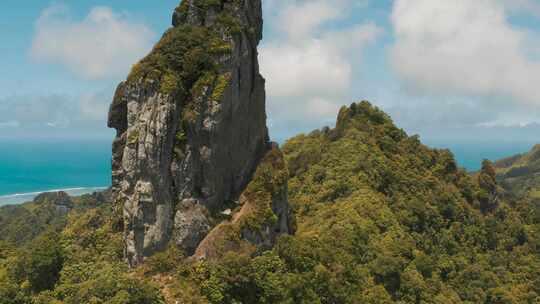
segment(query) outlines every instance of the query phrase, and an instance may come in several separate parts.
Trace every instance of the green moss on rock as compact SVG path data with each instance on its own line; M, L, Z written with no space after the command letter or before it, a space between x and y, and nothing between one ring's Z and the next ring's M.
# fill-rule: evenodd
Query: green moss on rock
M243 194L246 200L246 204L250 204L249 212L240 219L240 229L259 233L263 226L268 225L274 225L278 219L272 208L273 199L281 195L283 190L286 189L287 179L289 174L282 153L277 147L268 152L261 162L255 173L254 177Z
M199 114L195 104L191 103L184 107L181 118L182 120L183 121L189 124L191 124L195 123Z
M163 93L168 94L172 94L176 91L181 91L182 87L180 86L181 82L177 75L173 72L168 71L170 72L165 73L163 77L162 76L160 91Z
M240 21L227 10L222 10L218 15L214 24L210 26L199 26L187 24L180 24L168 30L154 47L151 53L133 67L128 77L128 83L134 83L146 79L150 83L158 82L161 84L159 89L161 93L170 94L189 92L201 77L209 73L217 73L221 65L219 61L220 56L232 53L232 47L229 36L242 30ZM200 0L193 3L199 13L204 13L210 9L221 9L223 2L231 2L219 0ZM187 1L183 1L177 8L175 14L186 17L190 8Z
M135 65L128 77L128 82L134 82L144 79L149 79L157 81L163 84L160 90L164 93L171 93L183 88L191 88L192 86L204 72L216 69L216 62L207 51L210 47L209 43L212 32L209 28L185 25L172 28L167 31L148 56Z
M214 88L210 100L214 102L219 102L223 97L225 91L229 85L232 77L232 75L229 71L229 73L225 73L218 76L216 80Z
M135 129L136 130L131 131L128 136L128 144L132 145L137 143L139 138L139 130Z
M231 54L233 50L232 45L230 42L224 41L221 39L215 39L211 41L211 42L209 51L213 54L218 56Z
M217 76L215 72L213 71L208 71L203 74L197 81L193 86L191 91L192 95L195 99L198 98L205 96L214 84Z
M240 33L243 29L243 28L239 20L230 14L226 12L224 12L220 14L219 13L217 21L220 25L227 33L231 35Z
M175 136L174 152L177 159L183 159L185 155L186 146L187 142L187 136L185 132L182 127L180 127Z

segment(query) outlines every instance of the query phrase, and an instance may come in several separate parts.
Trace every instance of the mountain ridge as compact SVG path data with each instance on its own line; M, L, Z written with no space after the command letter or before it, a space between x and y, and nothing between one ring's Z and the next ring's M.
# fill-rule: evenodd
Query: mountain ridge
M410 136L394 125L389 116L366 101L341 108L335 128L325 128L291 138L282 147L284 157L275 158L286 165L288 201L296 217L295 235L282 234L273 246L259 251L234 228L218 234L222 241L209 237L212 250L218 254L205 259L189 258L176 245L154 254L136 269L128 269L123 258L122 233L114 229L116 218L112 202L69 213L67 223L58 234L41 234L22 247L0 243L0 299L9 299L8 303L27 303L31 297L36 303L91 303L92 298L102 303L303 303L534 303L540 296L540 209L528 200L498 194L501 188L495 179L495 168L487 161L478 174L472 176L457 166L450 151L426 148L416 136ZM54 274L55 286L40 290L39 280L20 268L29 261L42 261L43 268L29 268L36 273ZM261 175L261 181L273 178L273 169ZM35 251L37 244L49 250ZM279 184L269 183L270 189ZM82 269L87 269L82 279Z
M221 304L258 303L294 304L479 303L487 304L534 303L540 302L540 209L534 200L520 194L520 187L509 188L496 174L522 162L536 164L536 152L494 164L485 160L480 171L473 175L459 168L451 151L430 148L395 125L390 116L366 100L340 108L335 125L290 138L281 148L269 141L266 123L264 80L258 70L257 45L262 36L261 0L183 0L173 13L172 25L151 53L136 65L126 80L119 85L111 105L108 125L118 130L113 146L113 184L110 194L72 198L60 193L43 195L36 202L13 208L0 208L0 224L6 224L4 241L0 241L0 303L4 304L176 304L180 303ZM25 221L35 221L40 225L30 226ZM531 181L526 173L522 181Z
M525 153L516 155L499 160L494 163L499 183L510 193L514 194L521 198L540 199L540 145L535 145L530 151Z

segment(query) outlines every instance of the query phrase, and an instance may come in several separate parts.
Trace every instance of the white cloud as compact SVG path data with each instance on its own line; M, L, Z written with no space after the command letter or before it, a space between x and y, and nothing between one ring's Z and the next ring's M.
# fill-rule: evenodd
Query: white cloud
M328 49L324 42L319 40L314 40L302 46L297 46L289 44L277 45L268 45L261 49L261 68L267 80L267 88L272 97L301 97L306 94L313 95L328 94L333 95L342 92L348 87L350 80L351 67L346 61L337 54Z
M148 52L151 48L155 35L146 25L135 21L130 21L125 14L118 14L108 7L94 7L83 20L74 20L67 7L59 5L53 5L43 11L35 24L35 34L31 50L32 57L38 61L60 64L64 65L77 75L92 79L123 75L127 73L130 66Z
M280 30L288 34L291 39L302 39L314 34L313 32L322 24L331 20L338 18L342 11L340 7L327 1L312 1L303 3L300 5L291 5L286 7L280 15L278 19L278 26Z
M261 67L268 80L268 91L275 97L300 97L307 94L311 96L338 96L343 94L350 86L353 63L359 61L362 54L362 50L365 45L374 41L381 31L376 25L370 23L339 31L325 31L322 37L316 38L308 36L298 41L291 40L272 42L261 48Z
M531 41L527 32L514 27L509 23L504 5L498 0L456 0L452 1L440 0L396 0L393 7L392 20L395 32L396 41L391 51L393 65L399 76L412 88L421 92L452 94L463 94L473 96L505 96L514 100L526 103L540 103L540 92L537 87L540 80L540 62L533 60L527 56L527 44Z
M273 39L265 42L260 49L260 61L262 74L267 80L269 113L276 130L287 125L288 131L299 131L299 126L309 121L310 128L334 120L340 105L351 102L344 97L350 92L353 72L359 69L364 48L375 41L384 31L372 22L359 23L348 26L328 26L347 20L351 9L362 9L367 5L367 1L338 0L336 1L315 0L311 1L266 1L266 14L272 17L265 25L270 25L274 31ZM289 125L294 118L295 126Z

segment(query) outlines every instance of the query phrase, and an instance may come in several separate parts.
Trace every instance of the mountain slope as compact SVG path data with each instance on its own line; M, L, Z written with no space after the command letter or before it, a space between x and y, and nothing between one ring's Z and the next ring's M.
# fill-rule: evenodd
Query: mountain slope
M71 197L62 191L57 193L44 193L37 196L32 202L28 202L20 205L13 205L0 207L0 240L19 246L25 245L39 235L47 230L58 231L62 230L66 225L69 212L76 210L83 210L95 207L110 201L108 192L89 194L78 197Z
M535 199L540 199L540 145L536 145L532 150L525 154L517 155L496 161L495 166L499 183L508 191L520 197L527 197Z
M341 110L335 129L325 129L290 139L283 148L292 173L289 184L291 205L298 211L298 231L290 246L296 250L289 254L296 271L311 275L322 270L339 283L327 290L327 302L347 303L353 294L361 301L369 302L370 297L381 297L407 303L460 303L465 300L474 303L528 303L538 296L539 263L538 246L538 222L530 221L514 207L516 202L500 202L498 209L483 216L481 209L481 187L464 172L458 170L450 151L429 149L421 144L416 137L410 137L394 126L388 116L365 102ZM494 301L498 296L507 302ZM522 282L518 287L513 283L517 280Z
M540 211L531 209L528 200L516 200L506 196L493 200L489 208L483 208L483 200L498 190L490 164L486 163L481 173L473 177L458 169L450 151L430 149L395 126L386 114L365 101L341 109L335 128L326 128L292 138L282 147L288 170L281 161L270 161L260 169L248 191L249 197L263 196L261 214L269 207L274 187L269 181L283 181L283 172L289 175L289 200L296 213L296 235L282 235L273 249L254 255L256 248L241 239L236 229L234 215L231 227L218 235L229 236L211 244L226 244L211 249L219 254L210 259L186 259L177 245L150 257L137 270L129 270L122 261L122 235L114 229L115 217L110 204L70 214L67 226L57 235L46 234L23 247L0 246L0 303L112 303L399 303L537 303L540 299ZM28 261L36 261L36 271L30 272L20 265L35 265ZM46 278L47 285L40 285L40 278ZM261 219L255 211L254 223Z

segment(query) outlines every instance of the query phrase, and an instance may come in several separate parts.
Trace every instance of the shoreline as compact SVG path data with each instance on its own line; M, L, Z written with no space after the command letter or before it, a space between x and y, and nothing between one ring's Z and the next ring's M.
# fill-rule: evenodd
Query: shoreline
M57 192L61 191L66 193L71 196L77 196L91 193L99 191L105 190L109 187L105 187L73 187L57 189L53 189L41 191L36 191L24 193L16 193L12 194L0 195L0 207L8 205L16 205L31 201L37 196L42 193Z

